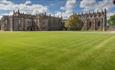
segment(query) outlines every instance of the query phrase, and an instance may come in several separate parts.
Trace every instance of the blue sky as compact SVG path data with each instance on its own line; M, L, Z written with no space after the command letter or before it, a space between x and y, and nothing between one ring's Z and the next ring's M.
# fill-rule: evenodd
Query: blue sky
M64 11L59 8L64 6L65 6L65 5L67 1L67 0L28 0L31 1L33 5L34 4L40 4L44 6L48 6L48 8L50 12L55 13L57 11ZM75 12L79 12L81 10L79 6L80 2L80 0L75 0L79 2L76 2L76 5L74 9ZM12 1L12 2L17 4L24 3L26 2L24 1L29 1L27 0L9 0Z
M10 15L12 14L12 10L16 10L18 9L23 12L26 13L37 14L35 13L39 14L37 13L42 13L46 12L51 14L54 15L60 16L60 15L64 17L68 17L70 15L74 12L77 13L84 12L88 12L89 10L93 11L105 9L105 7L108 11L108 16L113 15L115 12L115 5L113 5L112 1L114 0L0 0L0 16L6 15Z

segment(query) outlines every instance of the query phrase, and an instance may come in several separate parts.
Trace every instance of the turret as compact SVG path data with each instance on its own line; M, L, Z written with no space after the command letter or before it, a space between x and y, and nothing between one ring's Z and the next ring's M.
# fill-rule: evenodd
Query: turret
M15 13L14 9L13 11L13 15Z
M44 14L46 17L46 12Z
M20 14L20 11L18 9L17 13Z
M107 10L105 8L104 11L105 15L107 12Z

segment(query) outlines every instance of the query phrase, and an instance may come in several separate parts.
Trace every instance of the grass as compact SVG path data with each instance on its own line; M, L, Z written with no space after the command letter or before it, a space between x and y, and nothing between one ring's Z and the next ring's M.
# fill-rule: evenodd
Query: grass
M1 32L0 35L0 70L115 70L115 34L110 33L94 32Z

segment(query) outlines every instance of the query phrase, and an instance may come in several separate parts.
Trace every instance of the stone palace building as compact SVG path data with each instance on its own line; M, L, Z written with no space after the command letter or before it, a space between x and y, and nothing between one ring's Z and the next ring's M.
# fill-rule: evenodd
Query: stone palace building
M86 13L76 14L72 14L78 16L82 22L81 23L79 26L80 30L97 30L95 31L99 30L97 31L103 31L107 30L107 15L106 17L107 13L106 9L104 10L100 11L102 12L96 11L98 12L94 12L90 13L92 12Z
M63 26L62 18L60 17L61 18L52 16L47 16L46 13L37 15L33 15L29 14L20 13L19 9L17 12L13 12L13 15L11 16L3 16L0 21L0 29L3 31L47 31L58 30L62 30L64 25Z
M63 30L65 28L64 25L64 21L62 17L58 17L47 15L45 14L47 13L37 15L33 15L29 14L20 13L19 9L17 12L13 11L13 15L11 16L3 16L0 21L0 30L3 31L56 31ZM87 13L75 14L76 13L72 14L78 16L81 21L82 21L79 26L79 30L87 31L90 30L96 30L103 31L107 29L107 19L106 14L107 14L106 10L102 10L101 12L95 12L89 13L91 12Z

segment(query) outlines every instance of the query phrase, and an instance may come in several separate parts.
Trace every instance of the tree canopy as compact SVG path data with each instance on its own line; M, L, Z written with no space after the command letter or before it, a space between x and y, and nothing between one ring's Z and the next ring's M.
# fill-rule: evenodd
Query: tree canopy
M79 26L79 25L81 22L81 21L77 15L71 15L65 23L65 28L68 30L77 30Z
M109 21L110 25L115 25L115 13L114 15L110 17Z

